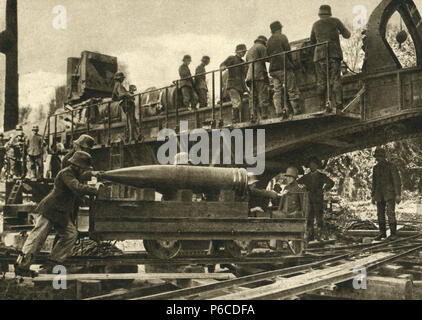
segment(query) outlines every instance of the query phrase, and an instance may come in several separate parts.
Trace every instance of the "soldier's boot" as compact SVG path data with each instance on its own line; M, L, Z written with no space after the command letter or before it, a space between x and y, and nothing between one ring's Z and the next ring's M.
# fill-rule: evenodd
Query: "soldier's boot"
M239 109L237 108L233 108L232 111L232 122L233 124L238 123L240 122L239 113Z
M293 110L294 115L298 115L301 114L300 105L299 107L299 102L296 100L292 101L291 102L291 106Z
M390 228L391 236L390 234L389 240L392 240L393 241L397 239L397 225L396 223L392 223L390 224Z
M23 254L20 254L15 264L14 265L14 271L16 276L27 277L33 277L31 278L37 277L38 273L32 270L30 270L30 267L31 257Z
M386 232L386 227L384 223L384 225L380 224L379 223L380 233L373 239L377 241L387 238L385 237L387 237Z

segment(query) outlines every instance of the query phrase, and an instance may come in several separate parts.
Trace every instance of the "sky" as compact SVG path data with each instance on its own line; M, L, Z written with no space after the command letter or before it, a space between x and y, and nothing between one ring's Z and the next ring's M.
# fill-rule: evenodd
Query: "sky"
M364 4L369 16L380 0L246 0L70 0L18 0L19 42L20 104L30 105L35 109L50 100L56 86L65 84L66 63L67 57L79 57L81 52L85 50L98 52L118 57L118 61L126 66L129 81L141 89L169 84L178 77L177 71L184 53L193 56L192 72L204 54L212 58L208 70L215 69L229 55L233 53L236 44L245 43L249 48L258 35L270 36L269 23L279 19L284 26L283 31L291 41L309 37L313 22L317 20L318 7L322 4L332 5L333 15L346 22L352 22L355 16L353 7ZM66 9L66 29L56 29L52 22L57 21L58 13L53 10L59 6ZM5 0L0 0L0 30L4 29L4 14ZM0 54L0 82L3 82L4 57ZM422 11L422 0L415 0L416 5Z

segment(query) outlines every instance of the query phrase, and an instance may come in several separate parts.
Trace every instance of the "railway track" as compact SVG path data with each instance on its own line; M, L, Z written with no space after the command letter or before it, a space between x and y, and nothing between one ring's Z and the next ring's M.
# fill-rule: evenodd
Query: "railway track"
M333 257L310 263L246 276L234 279L194 287L155 294L133 299L136 300L172 300L219 299L226 300L275 299L284 299L303 294L338 283L353 279L356 275L355 268L359 266L371 270L382 265L413 253L422 250L422 233L394 241L387 241L381 243L343 246L333 250L345 251ZM264 281L264 285L253 288L241 288L241 286L255 284ZM240 288L238 292L227 294L226 289Z

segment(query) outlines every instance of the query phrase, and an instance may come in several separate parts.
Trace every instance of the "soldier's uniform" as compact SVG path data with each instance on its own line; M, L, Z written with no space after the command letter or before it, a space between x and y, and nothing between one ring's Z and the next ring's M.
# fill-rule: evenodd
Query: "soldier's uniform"
M26 240L22 250L23 256L20 256L15 267L15 272L19 274L28 270L34 258L39 252L47 237L54 227L59 236L59 240L53 248L49 258L49 265L62 264L71 253L73 247L77 239L78 233L72 217L75 205L83 195L97 195L97 189L81 183L80 178L81 172L89 168L91 160L91 156L85 152L79 151L69 160L72 165L60 171L55 180L53 189L39 204L35 211L40 215L34 228Z
M136 120L135 111L135 106L134 99L129 91L124 87L122 82L126 78L122 72L117 72L114 78L115 83L112 95L112 101L122 101L122 108L126 115L127 121L128 135L129 141L136 140L138 139L139 135L138 125Z
M204 108L208 106L208 89L206 81L206 74L205 76L206 71L204 63L206 63L206 61L210 61L208 57L203 57L202 61L204 61L196 68L195 75L195 89L198 95L199 103L200 108Z
M198 102L198 98L196 93L193 89L194 83L190 70L187 64L183 63L179 68L179 73L180 79L185 79L179 81L178 87L181 91L183 100L183 106L186 108L195 108ZM186 55L183 59L184 63L187 60L191 60L190 56Z
M227 89L232 105L232 117L234 123L240 121L240 106L242 102L242 97L244 93L248 91L245 81L246 75L245 68L244 66L240 66L232 68L228 67L240 64L242 64L245 62L239 55L243 55L247 50L246 45L242 44L236 47L236 55L229 56L220 66L230 68L228 70Z
M256 119L257 117L256 111L258 111L259 117L263 119L267 118L269 103L269 80L265 60L263 60L249 65L246 81L252 89L252 78L254 79L253 83L254 97L250 99L249 108L252 119ZM267 50L266 45L267 39L263 36L259 36L252 47L248 51L246 55L246 62L249 62L267 57ZM254 111L253 105L257 107ZM252 69L254 69L253 77L252 74Z
M292 178L290 182L285 186L283 190L279 184L275 184L278 186L274 189L281 193L281 197L278 206L278 208L281 213L283 218L286 217L296 217L297 214L302 213L302 203L304 191L297 183L298 172L297 168L293 167L289 167L286 172L283 176Z
M294 67L289 56L287 54L285 57L286 70L284 70L284 56L281 55L276 57L270 58L270 74L273 79L274 90L274 94L273 98L277 116L281 116L283 111L287 114L288 112L287 106L284 106L284 110L282 110L284 91L284 81L286 76L287 94L295 114L300 114L299 106L300 92L298 88L294 71ZM289 41L285 35L281 33L282 26L280 22L276 21L270 25L272 35L267 43L267 52L269 57L283 52L287 52L291 51Z
M31 174L32 178L41 178L43 173L43 148L44 144L42 136L38 134L38 130L39 130L38 126L33 126L33 134L27 141L27 152L30 164Z
M26 148L27 140L25 134L23 133L23 129L21 125L18 125L16 128L17 134L13 137L9 141L6 146L7 154L9 165L9 171L10 169L9 175L13 176L17 178L22 178L25 174L25 162Z
M323 5L319 10L320 20L314 23L311 34L311 44L318 44L328 42L328 64L330 86L333 97L334 107L338 107L342 105L341 67L341 63L343 59L343 55L339 37L340 34L347 39L351 36L350 32L338 18L331 17L331 6ZM320 45L315 48L314 60L317 76L318 93L320 94L323 102L327 99L326 95L327 87L327 49L325 45Z
M389 162L385 158L385 151L382 149L378 149L374 152L378 162L373 169L372 193L371 194L374 202L376 202L380 234L379 238L386 237L386 220L385 215L387 215L391 233L393 237L396 235L397 225L395 214L395 206L401 196L401 181L399 173L395 165Z
M317 238L319 239L323 230L324 225L323 212L324 191L330 191L334 186L334 181L324 174L316 170L305 175L298 180L298 183L304 185L309 193L310 207L307 223L308 236L308 240L314 240L315 236L314 227L314 223L316 219L318 230ZM319 160L314 159L310 161L315 161L316 164L320 166Z

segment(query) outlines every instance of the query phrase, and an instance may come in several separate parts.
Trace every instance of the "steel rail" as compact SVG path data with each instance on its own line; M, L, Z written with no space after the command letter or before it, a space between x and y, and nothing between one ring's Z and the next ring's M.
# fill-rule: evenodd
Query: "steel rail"
M363 253L361 249L351 252L308 264L281 269L247 276L235 279L200 286L196 287L177 290L169 292L161 293L134 299L132 300L155 300L176 299L180 299L194 295L211 291L219 290L236 286L248 284L270 279L276 277L296 274L325 264L343 260ZM422 233L420 234L387 243L373 244L371 249L379 249L385 247L387 247L393 243L399 243L417 238L422 237ZM411 249L409 252L415 251L417 249ZM415 248L422 247L422 245L420 245Z

